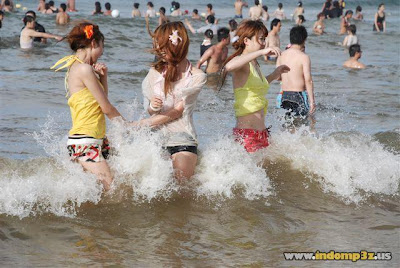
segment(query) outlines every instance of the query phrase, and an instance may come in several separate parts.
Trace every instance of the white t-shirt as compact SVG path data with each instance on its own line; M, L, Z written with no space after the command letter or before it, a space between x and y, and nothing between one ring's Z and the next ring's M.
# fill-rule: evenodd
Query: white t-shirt
M165 112L172 109L176 105L182 101L184 102L184 109L182 117L161 126L160 129L162 132L164 137L163 146L179 146L183 145L190 146L197 146L198 144L196 133L194 128L192 115L196 104L198 95L206 82L207 78L206 73L191 74L191 64L182 79L172 84L172 89L166 97L164 91L164 76L152 67L142 83L142 90L144 97L144 108L147 110L149 104L152 97L156 95L163 99L163 104L161 112Z
M155 17L156 15L156 11L153 9L149 9L146 11L146 15L149 17Z

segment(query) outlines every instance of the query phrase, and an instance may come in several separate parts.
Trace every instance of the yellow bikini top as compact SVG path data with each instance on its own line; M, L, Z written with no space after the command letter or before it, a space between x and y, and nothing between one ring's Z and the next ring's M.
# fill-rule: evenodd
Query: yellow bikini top
M265 97L267 93L269 88L269 84L267 80L264 76L260 77L255 68L251 62L249 62L250 70L248 78L246 82L243 87L238 88L234 89L234 93L235 101L234 105L235 113L236 117L243 116L254 113L264 108L264 114L266 114L268 105L268 101Z
M105 137L106 129L106 125L104 113L102 111L100 106L87 87L71 95L68 100L68 104L70 108L72 120L72 127L68 135L86 135L97 139L101 139ZM68 68L65 78L65 88L67 92L66 98L69 94L67 81L71 65L76 61L83 63L76 55L72 55L63 58L50 68L55 69L59 65L65 63L64 65L55 70L56 71L66 68ZM103 89L104 89L100 82L99 82Z

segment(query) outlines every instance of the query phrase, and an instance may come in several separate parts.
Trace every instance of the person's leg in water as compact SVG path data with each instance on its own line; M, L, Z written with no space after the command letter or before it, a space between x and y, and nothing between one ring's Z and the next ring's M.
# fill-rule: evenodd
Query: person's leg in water
M96 175L97 177L103 185L104 188L107 192L110 188L110 186L113 180L112 174L108 164L104 159L104 161L96 162L91 162L83 161L79 160L80 165L81 164L85 171L88 171Z
M175 153L171 156L173 163L174 175L178 182L183 182L183 181L191 178L194 174L197 162L197 158L198 158L197 154L191 152L185 151Z

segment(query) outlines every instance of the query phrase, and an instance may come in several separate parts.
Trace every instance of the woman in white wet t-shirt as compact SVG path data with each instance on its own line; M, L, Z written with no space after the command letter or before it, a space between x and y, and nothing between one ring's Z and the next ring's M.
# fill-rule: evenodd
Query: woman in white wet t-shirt
M197 149L198 143L195 130L193 123L192 116L199 92L206 82L206 74L191 65L187 58L189 44L189 40L186 29L182 22L170 22L159 26L155 31L153 36L154 44L153 52L156 56L157 60L153 65L142 84L143 93L145 100L145 107L151 116L150 118L139 121L139 125L147 125L153 128L159 128L163 135L163 146L171 156L176 179L180 180L191 177L194 173L197 161Z

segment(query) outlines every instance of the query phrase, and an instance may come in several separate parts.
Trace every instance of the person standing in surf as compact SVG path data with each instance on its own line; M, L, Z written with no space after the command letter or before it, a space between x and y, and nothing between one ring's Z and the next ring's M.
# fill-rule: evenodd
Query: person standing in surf
M152 35L153 39L153 48L152 53L155 54L157 61L152 64L152 66L142 84L142 89L145 100L144 105L146 109L151 117L131 124L138 126L146 126L159 129L163 137L163 147L169 154L172 160L175 178L179 181L188 179L193 175L197 162L197 149L198 143L194 126L192 116L196 103L198 94L206 82L207 78L206 74L202 71L192 66L190 62L187 58L189 47L189 39L187 31L182 22L168 22L159 26Z
M98 63L97 61L103 53L104 45L104 37L97 25L87 22L83 22L73 28L67 37L68 43L75 54L70 56L65 57L57 62L51 69L53 69L62 64L56 71L61 69L68 68L65 79L65 85L72 118L72 127L69 133L67 146L71 160L79 162L84 169L96 175L103 185L105 190L109 189L113 179L109 166L105 160L108 156L110 147L106 135L106 126L105 115L110 119L122 118L120 113L110 102L108 98L108 67L103 63Z
M245 20L239 26L237 32L238 40L233 45L236 50L227 60L224 64L224 73L230 72L232 75L235 102L234 107L236 118L236 127L232 130L236 141L241 143L248 152L254 152L269 145L268 139L269 133L266 127L265 120L268 104L266 97L269 87L269 83L281 77L281 74L288 72L289 68L285 65L279 66L270 74L266 77L261 73L260 66L256 59L261 56L278 56L282 53L278 47L271 47L265 48L265 39L268 34L268 30L261 21Z

